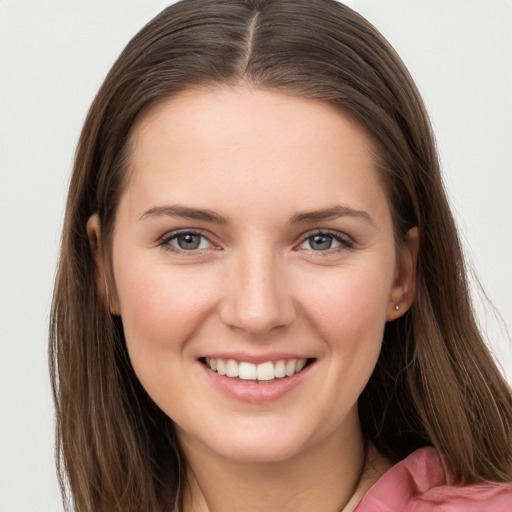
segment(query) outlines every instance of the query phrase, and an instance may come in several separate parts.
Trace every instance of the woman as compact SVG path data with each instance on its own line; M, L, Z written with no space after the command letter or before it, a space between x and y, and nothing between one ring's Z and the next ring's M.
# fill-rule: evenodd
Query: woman
M317 511L433 510L442 503L453 510L508 510L512 505L512 476L512 401L510 391L489 355L473 317L458 238L443 189L429 123L418 92L399 58L373 27L351 10L332 0L294 1L223 1L185 0L166 9L131 41L113 67L92 106L82 132L71 183L52 316L51 347L62 476L67 478L76 510L160 510L193 511L270 510Z

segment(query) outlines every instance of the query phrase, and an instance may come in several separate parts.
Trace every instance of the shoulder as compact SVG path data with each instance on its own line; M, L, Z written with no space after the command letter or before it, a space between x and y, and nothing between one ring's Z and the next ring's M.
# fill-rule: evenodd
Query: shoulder
M388 470L369 490L356 508L354 512L429 512L433 511L454 512L512 512L512 483L502 483L486 482L464 485L458 485L450 483L437 454L433 448L423 448L415 452Z

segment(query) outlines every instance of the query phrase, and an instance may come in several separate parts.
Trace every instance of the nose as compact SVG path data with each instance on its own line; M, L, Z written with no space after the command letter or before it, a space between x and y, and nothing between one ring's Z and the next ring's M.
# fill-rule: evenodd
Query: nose
M226 294L220 306L220 316L225 325L241 330L253 336L261 336L267 334L276 329L284 327L292 323L296 315L296 312L290 286L286 278L287 272L278 265L277 258L269 251L262 253L253 252L251 254L238 258L236 262L230 269L226 284Z

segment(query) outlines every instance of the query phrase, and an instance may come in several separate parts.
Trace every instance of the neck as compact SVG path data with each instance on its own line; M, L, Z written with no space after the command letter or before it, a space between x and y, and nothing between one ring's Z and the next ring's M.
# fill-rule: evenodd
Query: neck
M187 461L187 485L185 489L183 512L232 512L242 510L246 512L260 512L277 509L282 512L304 512L314 510L325 512L349 512L354 509L364 493L387 467L375 463L375 452L371 451L372 469L368 471L365 445L359 428L350 440L336 432L321 443L285 460L270 462L249 462L226 459L181 432L180 439Z

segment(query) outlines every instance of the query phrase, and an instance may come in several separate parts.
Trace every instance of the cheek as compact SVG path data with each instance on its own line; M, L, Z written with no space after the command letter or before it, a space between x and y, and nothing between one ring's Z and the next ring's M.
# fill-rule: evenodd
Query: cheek
M118 260L116 276L116 283L127 346L136 373L150 367L154 373L160 365L168 364L170 355L176 362L187 347L187 342L214 306L214 284L199 272L184 268L176 268L151 262L127 258Z
M347 394L355 398L363 389L372 372L380 353L391 289L393 266L389 264L347 269L332 274L330 280L307 280L303 281L304 293L308 290L309 295L307 317L315 323L314 327L324 340L331 364L329 372L329 377L333 389L343 389L343 395Z
M391 294L392 270L392 265L366 265L359 268L350 268L340 269L330 274L328 279L320 279L316 276L302 280L302 295L308 297L307 301L310 318L316 320L318 329L325 332L325 337L330 340L341 338L343 333L352 332L350 339L358 339L362 341L376 332L381 332L385 324L387 310Z

